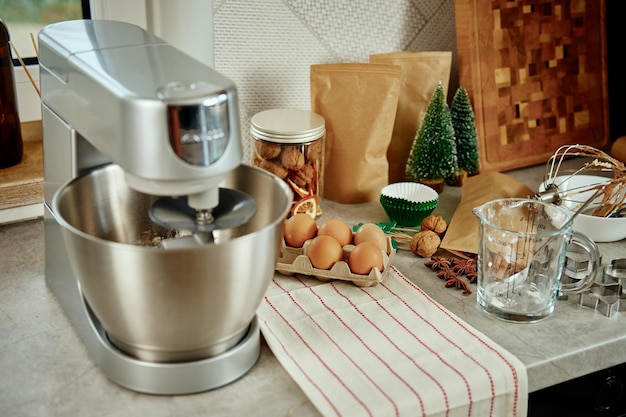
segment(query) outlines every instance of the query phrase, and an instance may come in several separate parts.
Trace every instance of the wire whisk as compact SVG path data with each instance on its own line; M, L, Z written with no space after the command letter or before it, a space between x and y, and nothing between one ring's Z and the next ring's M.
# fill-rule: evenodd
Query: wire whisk
M621 216L626 203L626 166L620 161L612 157L603 151L587 145L563 145L548 159L544 181L544 189L536 194L535 198L539 200L565 206L569 209L576 211L581 208L585 208L582 213L599 217L610 217ZM598 180L590 184L572 186L567 184L577 175L593 175L598 176ZM574 157L583 157L583 162L581 166L572 172L563 172L563 161Z

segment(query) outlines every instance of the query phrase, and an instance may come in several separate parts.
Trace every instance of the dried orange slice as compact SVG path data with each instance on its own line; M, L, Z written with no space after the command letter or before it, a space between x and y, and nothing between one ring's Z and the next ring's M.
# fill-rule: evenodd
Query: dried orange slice
M315 219L317 215L317 203L314 197L309 197L311 198L307 198L294 202L292 209L292 215L299 213L304 213Z
M291 187L295 194L304 199L310 198L312 196L312 192L308 190L298 186L291 178L287 178L287 182Z

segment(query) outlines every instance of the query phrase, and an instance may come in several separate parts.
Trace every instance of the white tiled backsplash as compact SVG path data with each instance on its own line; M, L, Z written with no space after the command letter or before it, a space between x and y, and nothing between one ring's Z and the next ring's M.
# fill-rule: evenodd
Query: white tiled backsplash
M397 51L453 51L453 58L449 91L455 91L458 84L456 64L456 42L454 0L220 0L214 0L214 27L215 69L232 79L238 86L245 161L250 162L253 141L249 134L249 121L254 114L265 109L290 107L310 110L310 64L349 62L368 62L370 54Z

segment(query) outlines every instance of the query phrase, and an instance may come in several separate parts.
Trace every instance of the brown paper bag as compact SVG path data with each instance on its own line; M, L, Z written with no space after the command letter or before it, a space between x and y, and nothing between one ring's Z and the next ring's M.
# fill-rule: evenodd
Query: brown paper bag
M404 181L406 177L405 170L407 161L414 139L423 119L430 100L437 84L441 80L445 95L448 91L451 69L452 53L448 51L414 52L403 51L379 54L370 55L370 62L374 63L398 65L402 70L402 88L400 94L392 138L387 153L389 168L389 183Z
M464 253L476 254L478 250L478 218L472 212L473 208L477 207L489 201L502 198L529 198L535 194L529 187L508 175L496 172L485 172L466 179L463 186L461 200L451 220L440 247L455 254Z
M311 110L323 116L326 123L326 130L322 196L336 202L349 204L378 201L380 191L388 182L388 164L386 154L391 139L400 89L401 70L399 66L380 64L344 63L311 65Z

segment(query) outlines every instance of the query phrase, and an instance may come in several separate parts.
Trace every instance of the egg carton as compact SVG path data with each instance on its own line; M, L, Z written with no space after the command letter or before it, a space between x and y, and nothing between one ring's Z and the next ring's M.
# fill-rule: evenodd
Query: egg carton
M284 241L278 259L276 267L276 271L284 275L290 276L297 274L311 276L323 282L329 282L334 280L349 281L360 287L369 287L378 285L384 278L388 272L392 259L396 252L392 244L392 240L388 236L387 241L387 251L383 253L383 270L381 271L377 268L373 268L368 275L355 274L351 272L347 260L350 253L355 246L350 244L343 246L344 260L336 262L329 270L320 269L313 267L310 260L304 253L307 241L303 248L296 248L287 246Z

